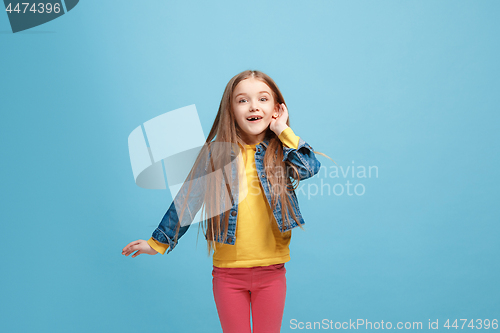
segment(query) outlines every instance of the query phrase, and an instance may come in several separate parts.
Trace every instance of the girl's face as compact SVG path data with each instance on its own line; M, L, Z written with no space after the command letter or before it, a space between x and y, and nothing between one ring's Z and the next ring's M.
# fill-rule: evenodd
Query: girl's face
M267 84L262 81L253 78L250 78L240 81L233 92L232 102L232 107L237 124L241 130L240 132L243 140L246 144L256 144L260 142L264 139L266 131L269 126L273 116L278 114L279 105L274 99L271 90Z

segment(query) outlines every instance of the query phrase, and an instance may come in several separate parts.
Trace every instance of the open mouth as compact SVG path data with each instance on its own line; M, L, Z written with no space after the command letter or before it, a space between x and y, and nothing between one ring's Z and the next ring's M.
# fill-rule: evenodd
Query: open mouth
M257 122L261 120L262 118L262 116L250 116L252 117L248 117L247 120L253 122Z

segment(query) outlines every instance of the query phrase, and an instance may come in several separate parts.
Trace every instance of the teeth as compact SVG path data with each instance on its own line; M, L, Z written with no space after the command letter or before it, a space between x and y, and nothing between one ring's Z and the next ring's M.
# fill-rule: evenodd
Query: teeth
M247 120L255 120L263 118L261 117L249 117L251 118L247 118Z

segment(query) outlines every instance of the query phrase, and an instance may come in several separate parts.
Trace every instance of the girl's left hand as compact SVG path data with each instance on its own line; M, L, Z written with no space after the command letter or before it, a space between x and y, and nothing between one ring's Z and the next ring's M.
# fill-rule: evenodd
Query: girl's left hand
M270 124L270 128L275 134L279 136L283 130L287 128L288 126L286 123L288 119L288 113L287 108L284 103L283 103L279 105L278 115L276 116L273 115Z

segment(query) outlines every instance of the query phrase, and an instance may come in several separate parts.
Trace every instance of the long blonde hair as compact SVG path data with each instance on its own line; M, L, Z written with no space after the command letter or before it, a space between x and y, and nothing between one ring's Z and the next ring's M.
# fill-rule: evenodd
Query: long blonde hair
M232 107L233 92L238 84L243 80L250 78L258 79L267 84L272 92L275 103L286 103L279 89L274 80L264 73L256 70L246 70L233 77L227 84L214 122L206 140L206 144L200 153L187 179L195 177L195 169L199 168L200 163L205 163L207 156L210 156L211 170L219 170L231 163L231 147L240 146L244 147L245 144L240 135L240 129L236 121ZM269 143L264 156L264 167L270 191L271 201L271 208L273 212L277 204L281 203L282 225L282 231L291 224L290 219L286 211L290 212L294 221L299 221L293 210L290 199L291 192L295 190L299 183L299 174L297 168L290 161L283 162L283 146L277 135L273 132L268 127L265 136ZM208 256L215 250L215 242L222 242L227 237L229 218L229 212L228 208L224 213L217 214L217 210L223 205L230 207L234 204L232 196L223 195L225 190L229 191L239 187L231 185L239 181L228 174L219 173L213 177L208 177L204 186L204 206L202 212L203 220L198 227L202 229L207 241ZM181 221L187 204L186 199L181 210L179 221ZM174 243L176 243L181 222L178 222ZM223 231L223 238L219 239L220 232ZM290 127L290 119L288 118L286 124ZM187 192L189 196L191 185ZM315 152L325 156L323 153ZM226 188L220 185L225 184Z

